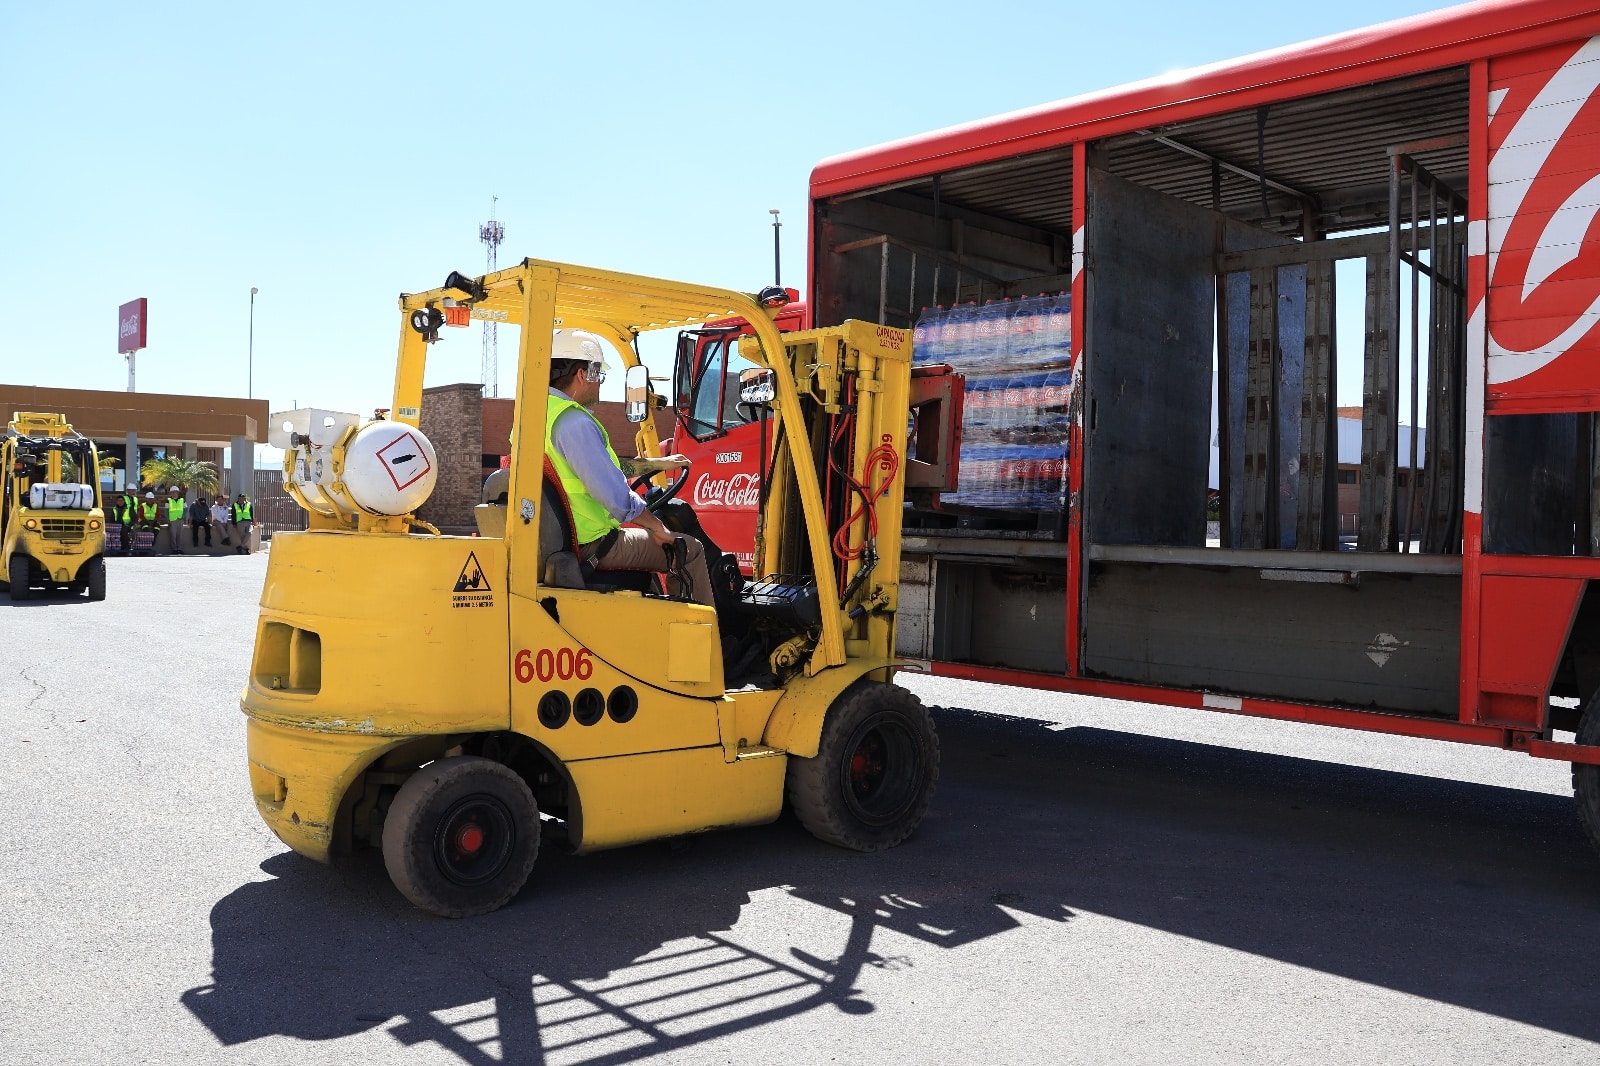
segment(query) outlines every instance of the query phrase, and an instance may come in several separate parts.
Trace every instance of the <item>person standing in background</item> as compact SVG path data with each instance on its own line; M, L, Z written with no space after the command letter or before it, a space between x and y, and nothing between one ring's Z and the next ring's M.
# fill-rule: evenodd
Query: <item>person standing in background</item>
M253 511L249 498L243 493L239 493L230 511L230 517L239 541L235 551L239 554L251 555L251 539L253 523Z
M127 492L123 492L114 512L117 521L121 528L122 548L122 555L131 555L133 544L133 534L137 508L133 495Z
M166 522L169 536L169 552L173 554L183 554L181 547L181 534L186 512L186 508L181 490L171 489L172 494L165 501Z

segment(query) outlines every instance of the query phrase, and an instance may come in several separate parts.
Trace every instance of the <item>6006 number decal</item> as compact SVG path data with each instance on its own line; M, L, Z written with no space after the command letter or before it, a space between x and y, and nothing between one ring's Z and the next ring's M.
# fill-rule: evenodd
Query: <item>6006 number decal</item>
M529 683L536 677L541 682L547 683L554 679L567 680L589 680L593 670L593 659L590 650L563 647L556 649L543 648L535 652L528 649L519 650L514 657L514 676L519 683Z

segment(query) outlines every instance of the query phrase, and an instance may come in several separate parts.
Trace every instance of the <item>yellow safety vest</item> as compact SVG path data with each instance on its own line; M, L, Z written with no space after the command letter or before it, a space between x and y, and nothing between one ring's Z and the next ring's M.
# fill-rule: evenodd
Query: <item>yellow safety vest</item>
M576 535L580 544L587 544L600 539L619 527L622 523L611 515L600 502L590 495L582 481L560 453L552 446L553 430L557 418L567 410L576 410L592 420L600 430L609 458L620 469L620 462L610 443L604 428L585 407L575 401L551 395L547 404L546 453L565 490L572 513Z
M184 517L186 507L184 501L180 498L169 498L167 501L167 517L170 522L181 521Z
M250 502L243 503L235 503L231 505L232 521L237 522L244 521L248 522L253 520L252 509Z

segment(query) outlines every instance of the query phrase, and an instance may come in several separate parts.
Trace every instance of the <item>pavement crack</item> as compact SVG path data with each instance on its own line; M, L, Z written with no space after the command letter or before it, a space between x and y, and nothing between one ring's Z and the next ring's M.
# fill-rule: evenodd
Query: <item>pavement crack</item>
M145 738L148 731L132 734L119 745L125 754L141 771L146 769L146 765L135 750Z
M24 709L30 712L37 703L47 695L48 691L47 687L29 674L27 668L20 668L19 676L33 686L37 690L34 696L29 700Z

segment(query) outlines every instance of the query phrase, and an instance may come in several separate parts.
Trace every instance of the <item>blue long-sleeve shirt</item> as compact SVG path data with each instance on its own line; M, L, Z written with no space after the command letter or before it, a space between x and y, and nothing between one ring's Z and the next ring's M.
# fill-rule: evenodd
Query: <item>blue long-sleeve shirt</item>
M568 409L557 417L552 428L550 445L558 452L582 482L587 491L614 517L624 523L630 522L645 509L644 500L632 490L626 477L607 452L608 441L599 423L588 414ZM568 400L573 399L552 386L549 390L550 397Z

